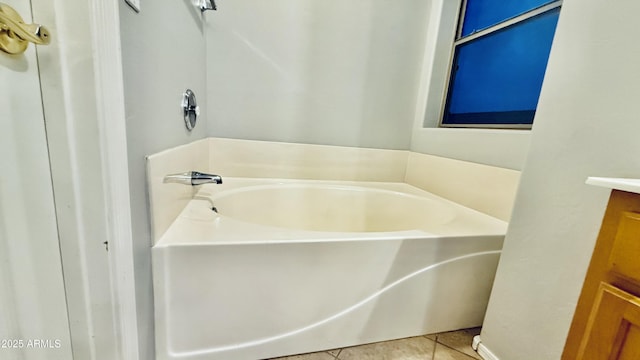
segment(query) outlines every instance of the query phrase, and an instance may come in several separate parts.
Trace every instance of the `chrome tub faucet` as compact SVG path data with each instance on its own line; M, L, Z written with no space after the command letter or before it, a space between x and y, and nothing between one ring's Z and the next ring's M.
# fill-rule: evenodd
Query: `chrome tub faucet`
M165 175L163 182L166 183L176 183L195 186L205 184L211 183L216 184L222 184L222 177L218 175L208 174L195 171L191 171L189 172L175 174Z

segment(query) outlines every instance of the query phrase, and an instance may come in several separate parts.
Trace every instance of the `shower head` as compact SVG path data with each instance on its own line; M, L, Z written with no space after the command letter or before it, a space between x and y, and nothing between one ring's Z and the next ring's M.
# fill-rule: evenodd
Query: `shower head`
M217 10L216 3L215 5L215 0L199 0L199 7L202 12L209 10Z

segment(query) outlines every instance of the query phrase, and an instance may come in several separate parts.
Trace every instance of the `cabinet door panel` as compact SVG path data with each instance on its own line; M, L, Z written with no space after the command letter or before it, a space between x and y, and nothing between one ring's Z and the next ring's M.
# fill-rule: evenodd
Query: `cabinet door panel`
M630 294L606 283L601 283L596 300L592 309L584 336L578 354L578 359L602 359L613 360L640 359L640 298Z
M640 359L640 346L633 346L633 344L640 344L640 327L636 326L630 326L622 344L620 354L617 359L624 360L635 360Z
M609 260L609 266L611 270L627 278L640 281L640 263L638 260L638 254L640 254L640 214L632 212L624 212L621 218L618 230Z

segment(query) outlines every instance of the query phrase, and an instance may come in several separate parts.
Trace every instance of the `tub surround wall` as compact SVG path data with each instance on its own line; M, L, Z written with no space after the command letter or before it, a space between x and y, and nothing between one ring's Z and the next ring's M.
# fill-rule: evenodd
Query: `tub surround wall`
M289 142L407 150L409 146L419 84L426 30L432 1L418 0L390 2L386 0L354 1L330 0L235 0L219 4L219 11L207 13L207 80L210 105L207 110L210 136Z
M193 188L179 184L163 184L162 179L167 174L197 170L216 174L228 177L302 179L390 182L395 183L406 183L505 221L509 220L515 192L519 179L518 171L404 151L394 150L257 141L220 138L210 138L154 154L147 158L149 197L151 205L154 242L158 240L179 214L193 195Z
M210 138L210 161L209 168L212 172L235 177L256 177L334 180L405 182L411 185L485 213L505 221L509 220L519 180L519 171L413 152L393 150L257 141L217 138Z
M335 146L303 144L218 138L210 138L210 170L223 176L244 177L312 179L321 180L375 181L392 182L403 182L407 161L407 151Z
M169 174L183 173L194 170L199 171L208 171L209 161L209 139L203 139L152 155L147 158L147 176L151 216L152 232L155 239L165 232L169 226L195 194L197 187L188 186L173 183L163 184L164 177Z
M530 130L469 129L461 128L424 128L420 124L420 128L414 128L412 142L411 151L470 162L519 171L523 168L527 155L531 134Z
M505 221L509 221L521 172L513 170L479 164L419 153L409 152L405 182L463 205L480 211Z

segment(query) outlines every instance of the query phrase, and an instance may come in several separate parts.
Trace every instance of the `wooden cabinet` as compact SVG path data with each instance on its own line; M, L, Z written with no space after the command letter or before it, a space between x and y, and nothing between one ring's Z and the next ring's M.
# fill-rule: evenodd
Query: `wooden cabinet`
M579 300L562 357L563 360L583 359L587 360L640 359L640 194L616 190L613 190L607 208Z
M582 359L640 359L640 311L640 298L626 292L609 284L602 282L600 286L593 305L584 335L581 340L577 358Z

